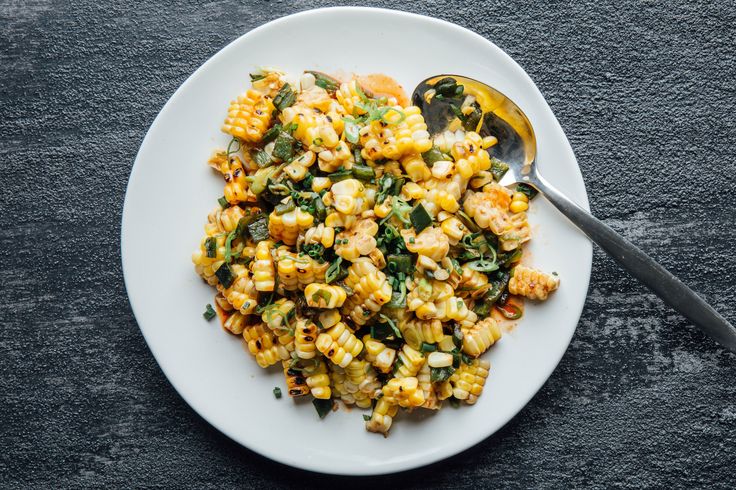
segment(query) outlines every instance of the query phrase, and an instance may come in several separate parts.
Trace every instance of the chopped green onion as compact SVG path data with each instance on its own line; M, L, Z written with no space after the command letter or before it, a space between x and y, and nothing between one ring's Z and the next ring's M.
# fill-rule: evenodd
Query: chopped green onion
M432 217L427 211L421 203L418 203L411 212L410 216L411 222L415 229L417 233L419 233L426 228L431 225L432 221Z
M275 387L273 390L273 393L276 399L280 399L282 397L282 393L280 388L279 387Z
M208 321L212 320L216 315L216 313L211 304L207 304L206 307L204 314L203 312L203 317Z
M438 368L430 367L430 382L442 382L448 380L455 371L456 370L449 366L445 367Z
M425 353L429 352L433 352L437 350L437 346L435 344L431 344L424 342L422 342L420 349L420 351Z
M320 299L324 299L326 305L328 305L332 297L332 292L320 289L313 293L311 298L314 303L320 304Z
M235 278L233 273L230 267L227 263L223 263L215 272L215 275L223 287L228 288L231 286Z
M493 177L497 182L501 180L504 174L508 171L509 167L507 164L501 161L494 157L491 160L491 168L490 170Z
M325 399L320 399L314 398L312 402L321 420L331 411L333 407L333 403L331 399L323 400Z
M257 242L269 239L268 222L268 216L264 213L247 225L247 230L254 242L258 243Z
M349 142L354 144L358 143L359 139L359 131L360 129L357 123L353 118L347 117L343 117L344 125L344 131L346 138Z
M366 414L363 414L362 416L364 421L366 421L366 422L371 420L371 416Z
M221 196L223 197L218 198L218 202L221 207L221 208L225 209L231 206L225 197L226 196Z
M209 237L205 240L205 244L206 256L209 258L215 258L216 256L217 242L215 237Z
M488 261L483 258L465 263L464 266L476 271L483 272L491 272L495 271L499 269L499 264L494 261Z
M249 74L251 82L254 82L266 78L266 75L262 74L255 73L251 73Z
M264 133L262 138L262 142L264 145L271 142L275 140L282 130L282 125L276 124Z
M339 280L338 277L340 276L341 270L342 257L339 257L330 265L325 274L325 280L328 285L335 280Z
M447 161L452 159L443 153L436 146L425 152L421 154L426 164L430 166L439 161Z
M305 71L305 73L311 73L315 78L315 85L324 89L331 93L335 93L340 85L339 81L323 73L315 71Z
M352 178L353 174L351 170L342 170L326 175L333 183Z
M362 181L369 181L375 178L375 172L373 168L366 165L362 165L354 164L352 168L352 173L355 178Z
M471 218L463 211L457 211L456 215L461 221L472 233L476 233L480 231L480 229L477 225L472 218Z
M308 244L304 245L302 249L306 254L314 259L322 259L325 252L325 249L323 245L319 243Z
M230 263L232 259L231 248L232 241L236 236L236 230L233 230L227 237L225 243L225 254L224 259L226 263Z
M280 111L282 111L288 107L294 104L296 100L296 95L289 84L285 83L281 88L274 98L273 101L274 106Z
M397 338L403 338L401 332L394 321L385 315L383 314L379 314L379 318L381 319L390 326L394 333Z

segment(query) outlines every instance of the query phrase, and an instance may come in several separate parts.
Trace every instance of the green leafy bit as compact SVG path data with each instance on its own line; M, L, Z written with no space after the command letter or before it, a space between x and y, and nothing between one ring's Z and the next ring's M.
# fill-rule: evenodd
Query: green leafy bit
M386 173L381 176L378 182L378 191L376 199L376 203L383 203L388 196L397 196L401 192L405 179Z
M482 319L487 317L490 313L491 303L483 301L484 302L477 302L474 307L473 311L478 317Z
M430 166L439 161L451 161L452 159L451 157L443 153L436 146L425 152L421 154L426 164Z
M231 246L232 248L232 242L236 237L236 230L229 233L225 241L225 254L224 259L226 263L230 263L232 259Z
M335 93L340 85L339 81L323 73L315 71L307 71L304 73L311 73L315 78L315 85L324 89L331 93Z
M339 170L339 171L331 173L327 175L331 182L337 182L348 179L353 177L353 174L351 170Z
M203 312L203 317L208 321L212 320L216 315L216 313L211 304L207 304L206 307L204 314Z
M410 216L411 222L417 233L419 233L426 228L431 225L432 221L432 217L427 211L421 203L418 203L411 212Z
M311 243L303 246L302 251L312 258L316 260L322 260L323 256L325 252L325 249L323 245L319 243Z
M279 387L275 387L273 390L274 397L279 400L282 396L282 392L280 388Z
M400 272L405 274L409 274L413 271L412 260L411 255L407 254L392 254L387 257L386 261L388 270L393 273L397 273Z
M464 89L462 85L458 85L456 80L451 77L445 77L436 82L433 87L438 95L445 97L454 97L463 94Z
M359 180L367 182L373 180L376 174L373 168L366 165L362 165L354 164L352 168L352 173L355 178Z
M505 173L508 171L509 167L507 164L501 161L494 157L491 160L491 168L490 170L493 177L497 182L501 180Z
M402 338L402 336L401 332L395 322L384 314L379 314L379 318L389 325L393 331L395 336L398 338Z
M276 124L265 132L262 138L262 142L264 145L269 143L275 140L282 130L282 125Z
M371 420L371 416L367 414L363 414L363 420L367 422Z
M288 161L294 157L295 152L295 148L297 141L288 133L284 131L280 132L275 140L272 156L282 161Z
M360 128L357 121L351 117L343 117L344 125L344 131L346 138L350 143L357 144L359 140L359 132Z
M251 82L253 82L261 80L267 77L265 76L267 75L260 73L251 73L249 74Z
M218 202L222 209L225 209L231 206L225 197L226 196L221 196L223 197L218 198Z
M205 244L206 256L209 258L216 258L217 241L215 237L209 237L205 240Z
M344 271L341 267L342 261L343 261L342 257L337 257L337 259L330 265L325 274L325 283L329 284L335 281L339 280L347 275L347 271Z
M288 199L286 203L281 203L274 207L274 212L278 215L282 215L288 212L295 210L296 205L293 199Z
M433 352L437 350L437 346L435 344L431 344L424 342L423 341L420 347L420 351L424 353L431 352Z
M455 371L453 368L448 366L449 367L444 367L438 368L430 367L430 382L442 382L448 380Z
M254 242L258 243L257 242L269 239L268 222L268 218L265 213L260 215L254 220L247 225L247 230Z
M280 111L282 111L288 107L294 104L296 100L296 95L289 84L285 83L281 88L274 98L273 101L274 106Z
M321 420L331 411L333 407L333 403L331 399L323 400L325 399L320 399L314 398L312 402Z
M254 160L258 167L263 168L268 166L273 163L271 157L263 150L257 150L251 154L252 159Z
M227 288L231 286L235 278L231 268L228 263L224 263L215 271L215 275L223 287Z
M524 183L518 183L515 191L525 194L530 200L534 198L539 192L532 186L528 184Z

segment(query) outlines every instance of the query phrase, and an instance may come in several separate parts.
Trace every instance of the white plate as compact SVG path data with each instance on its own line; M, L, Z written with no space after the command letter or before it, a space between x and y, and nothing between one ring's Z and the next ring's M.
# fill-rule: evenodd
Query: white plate
M557 271L562 279L561 288L544 304L528 306L520 324L486 355L492 365L490 378L478 404L416 417L399 414L387 439L365 431L361 410L339 411L319 420L311 403L295 403L287 397L277 400L271 392L276 385L285 390L280 369L262 371L241 347L240 339L201 318L205 304L213 302L213 290L196 276L189 257L199 243L207 213L216 206L224 184L205 163L214 147L223 147L229 139L219 131L229 101L248 87L248 74L258 65L272 65L293 72L309 69L393 75L410 92L417 82L433 74L456 73L482 80L504 92L526 112L535 128L539 147L539 163L547 179L587 209L587 198L576 160L561 127L531 79L506 53L475 33L443 21L396 11L362 8L335 8L309 11L273 21L238 38L206 62L172 96L149 129L134 164L126 194L122 225L122 254L124 274L131 305L147 343L166 376L189 405L216 428L243 445L270 458L295 467L321 472L352 475L388 473L425 465L450 456L476 444L499 429L525 405L553 372L574 333L586 296L591 267L592 245L543 199L535 199L531 216L534 234L530 248L533 264L547 271Z

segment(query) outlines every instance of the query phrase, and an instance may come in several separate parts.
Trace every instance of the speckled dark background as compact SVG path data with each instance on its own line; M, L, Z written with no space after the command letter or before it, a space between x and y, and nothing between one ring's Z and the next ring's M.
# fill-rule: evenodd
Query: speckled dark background
M736 356L719 348L596 251L589 297L578 330L561 364L538 395L506 427L481 444L452 459L401 475L355 480L316 475L281 466L238 446L199 418L173 390L151 356L133 318L124 289L119 254L119 226L127 178L144 133L165 101L192 71L232 39L269 20L304 9L332 4L318 1L173 2L167 5L148 2L1 1L0 6L0 363L1 424L0 487L278 487L283 486L478 487L735 487L736 483ZM512 55L536 81L565 130L580 162L594 213L641 246L711 301L728 319L735 320L736 148L736 7L730 1L621 1L607 7L600 1L531 3L522 1L450 2L402 2L396 7L446 19L478 31ZM370 42L370 30L350 42ZM391 2L367 2L377 6L392 6Z

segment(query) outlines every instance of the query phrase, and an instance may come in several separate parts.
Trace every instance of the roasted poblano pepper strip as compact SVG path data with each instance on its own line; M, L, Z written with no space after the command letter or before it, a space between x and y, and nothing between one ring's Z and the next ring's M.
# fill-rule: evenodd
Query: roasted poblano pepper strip
M269 239L268 218L264 213L247 225L247 229L253 241L257 242Z
M215 271L215 275L223 287L227 288L231 286L234 280L234 275L228 263L224 263Z
M421 203L418 203L410 213L410 218L411 222L417 233L419 233L426 228L431 225L432 221L432 217L430 215Z

